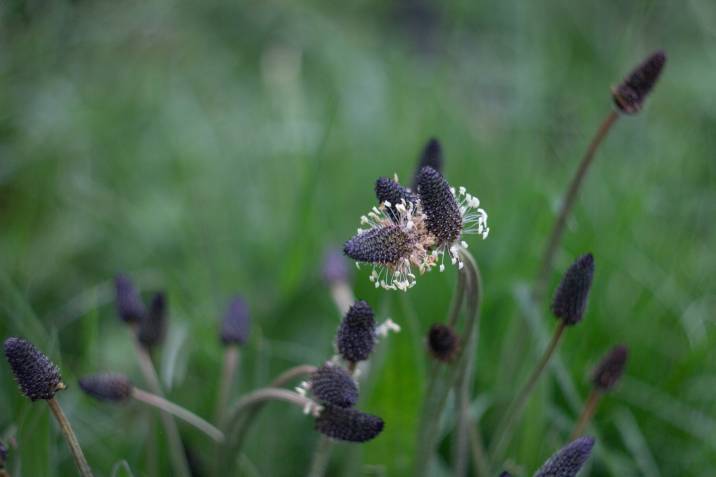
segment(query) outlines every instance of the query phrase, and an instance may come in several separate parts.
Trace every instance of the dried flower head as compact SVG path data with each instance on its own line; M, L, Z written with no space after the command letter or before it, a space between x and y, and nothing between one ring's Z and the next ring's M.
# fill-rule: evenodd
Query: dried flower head
M613 99L615 104L620 111L627 114L636 114L642 109L643 103L646 98L653 88L659 77L666 61L666 56L664 50L660 50L653 53L630 73L612 92Z
M346 260L340 249L330 248L324 254L322 266L322 274L324 281L330 285L337 283L341 283L348 282L349 278L349 268Z
M105 401L120 402L126 401L131 397L133 386L128 377L125 375L117 373L102 373L83 377L79 381L80 388L87 394L99 400Z
M146 314L146 309L138 291L128 276L120 274L115 277L116 308L119 316L125 323L138 323L142 321Z
M317 431L331 438L351 442L366 442L376 437L383 430L384 424L383 420L379 417L372 415L350 408L342 408L337 406L325 405L315 421L315 427Z
M593 385L602 392L610 391L617 383L623 374L628 356L628 350L626 346L618 345L611 349L609 353L604 357L595 369L592 376Z
M361 217L361 225L368 228L358 228L358 234L344 244L344 253L359 263L370 263L374 267L369 279L377 286L385 289L406 291L416 284L416 276L413 272L413 267L424 273L439 265L441 271L445 270L444 259L447 253L451 262L460 268L464 265L459 256L459 248L468 246L462 239L463 234L478 233L485 239L489 232L486 212L479 207L479 200L461 187L457 190L451 188L437 171L429 167L423 167L418 176L418 196L389 179L379 179L376 189L379 198L395 197L399 202L384 200L367 214Z
M312 393L319 401L340 407L352 407L357 403L358 397L358 388L352 376L342 367L329 362L318 368L311 376L309 385Z
M568 325L573 325L577 323L581 320L586 309L587 304L594 273L594 260L592 254L588 253L580 257L568 268L557 289L552 304L552 310L555 316L563 321Z
M338 352L342 358L349 362L357 362L367 360L374 347L375 341L375 327L374 312L367 302L363 301L356 301L349 309L346 315L340 325L336 337L336 345Z
M144 318L140 322L137 336L139 341L147 348L151 348L162 343L166 333L168 319L167 300L164 292L158 292L153 295L148 312Z
M4 341L4 351L14 376L22 392L33 401L41 399L48 400L53 398L56 392L65 388L58 368L48 357L41 352L31 343L21 338L11 337Z
M591 437L581 437L572 442L560 450L546 461L544 465L535 473L534 477L575 477L584 464L590 456L595 440Z
M248 339L251 321L248 306L243 298L236 296L230 303L225 313L221 324L220 339L224 345L243 345Z
M428 348L431 354L437 359L441 361L447 362L452 360L456 354L459 348L459 339L452 327L444 324L433 324L429 330L427 340Z

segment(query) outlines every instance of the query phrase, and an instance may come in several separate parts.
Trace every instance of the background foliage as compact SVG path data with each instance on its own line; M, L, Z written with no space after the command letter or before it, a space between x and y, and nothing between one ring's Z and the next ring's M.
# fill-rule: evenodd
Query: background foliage
M488 443L500 414L555 325L545 310L526 310L519 302L536 269L561 193L594 129L610 107L609 88L650 51L662 47L670 54L666 71L642 115L620 121L601 152L575 210L552 283L577 254L593 250L598 270L586 320L566 334L559 360L531 402L509 455L528 473L564 442L588 389L588 371L612 344L627 343L633 353L621 388L603 402L592 430L600 439L588 475L708 475L716 464L716 350L715 311L716 121L716 4L708 0L608 2L432 2L425 0L334 2L182 0L41 2L15 0L1 3L0 89L0 333L28 337L60 363L70 389L59 396L95 469L105 476L123 459L141 476L149 429L145 410L135 405L118 408L90 401L76 387L76 377L99 370L121 370L140 380L127 333L113 311L111 279L119 270L132 274L145 290L168 289L172 314L170 336L157 360L171 398L207 417L212 416L222 351L217 340L217 320L230 295L239 292L249 299L255 324L251 341L243 353L237 393L265 384L281 369L303 362L319 364L332 353L331 341L339 319L318 271L324 248L340 244L356 230L359 216L372 206L374 178L395 172L408 181L421 146L432 135L445 147L447 179L477 194L490 215L491 238L468 240L482 268L486 293L477 363L475 413L484 413L482 431ZM330 475L409 475L425 370L424 333L447 309L455 273L431 273L406 295L372 289L363 270L355 276L356 293L405 329L382 345L370 382L362 387L362 408L385 417L386 429L380 438L364 446L338 446ZM44 407L21 398L5 364L0 372L0 434L18 433L10 464L18 476L73 475L73 463ZM240 461L243 475L301 475L316 440L310 421L294 409L274 404L261 416ZM185 438L200 457L210 449L206 439L183 427Z

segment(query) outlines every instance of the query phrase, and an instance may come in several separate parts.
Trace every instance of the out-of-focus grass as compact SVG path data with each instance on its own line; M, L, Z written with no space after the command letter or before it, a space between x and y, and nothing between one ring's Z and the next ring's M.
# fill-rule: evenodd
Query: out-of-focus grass
M593 250L598 269L587 318L567 334L554 372L540 384L509 454L529 472L564 442L588 389L587 372L613 343L627 343L632 353L624 385L603 401L592 430L600 438L590 475L707 475L716 463L716 374L714 218L716 214L716 94L716 9L711 1L603 3L458 2L445 6L424 1L360 2L347 7L327 2L82 2L45 5L16 1L2 4L2 53L0 57L0 311L2 336L26 335L60 362L70 389L60 397L93 465L103 476L124 459L141 476L148 430L145 409L100 405L79 394L77 376L104 369L126 371L139 380L126 331L112 313L111 277L120 270L133 274L145 290L167 288L172 312L172 331L158 361L171 398L207 417L213 414L221 352L216 335L217 320L229 296L239 291L250 300L256 327L243 355L237 393L266 383L282 368L304 362L319 363L332 353L331 340L339 319L317 272L323 248L347 239L358 225L358 217L373 205L372 181L395 172L408 181L421 145L433 134L445 144L447 179L476 193L490 214L491 238L468 240L482 268L486 292L475 383L479 403L488 403L481 430L488 443L502 410L540 350L540 337L554 325L545 310L524 310L519 301L534 274L561 192L598 121L610 109L608 89L645 55L660 46L670 54L667 69L643 115L622 120L604 146L579 201L557 263L561 271L579 253ZM356 273L356 294L405 328L383 344L360 406L385 418L385 433L365 446L338 446L330 475L409 475L423 384L422 334L445 314L455 276L450 273L425 275L406 296L371 289L365 271ZM21 399L5 365L0 373L0 434L19 428L10 463L18 475L72 475L72 461L44 407ZM277 403L259 418L242 460L245 475L301 475L317 437L308 418ZM188 443L209 462L210 446L202 436L182 427ZM522 333L525 346L514 347Z

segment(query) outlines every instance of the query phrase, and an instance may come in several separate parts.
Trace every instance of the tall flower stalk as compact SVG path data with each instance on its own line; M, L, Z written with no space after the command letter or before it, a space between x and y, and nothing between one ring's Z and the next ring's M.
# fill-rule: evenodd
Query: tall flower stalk
M222 320L219 338L224 347L224 356L216 408L216 422L220 424L223 420L226 406L229 398L230 391L233 386L239 359L239 347L247 342L249 335L251 321L248 306L242 297L235 297L229 305Z

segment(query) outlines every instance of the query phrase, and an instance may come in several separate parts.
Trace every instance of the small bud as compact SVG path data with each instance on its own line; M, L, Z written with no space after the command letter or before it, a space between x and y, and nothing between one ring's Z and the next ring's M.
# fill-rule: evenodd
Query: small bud
M610 390L617 384L623 373L628 356L628 350L626 346L618 345L613 348L602 360L594 370L592 379L593 385L601 391L606 392Z
M342 321L337 333L336 340L336 344L338 351L342 358L349 362L355 362L367 360L372 351L375 343L375 324L373 311L366 301L358 301L352 305Z
M322 268L322 275L324 280L330 285L337 283L344 283L349 281L349 270L347 262L344 256L339 249L331 248L324 253Z
M642 109L643 103L646 98L653 88L659 77L666 61L666 56L664 51L660 50L653 53L630 73L619 86L613 89L612 95L615 104L620 111L627 114L636 114Z
M342 408L337 406L325 405L316 419L315 424L316 430L329 437L335 439L352 442L366 442L376 437L383 430L384 424L383 420L379 417L365 413L359 411L351 408Z
M224 345L242 345L248 340L251 321L248 306L242 297L235 297L231 302L225 313L221 326L220 335L221 340Z
M64 389L60 372L56 365L30 342L16 337L10 337L4 343L4 351L14 376L22 392L33 401L41 399L48 400L53 398L57 391Z
M575 477L584 464L590 456L595 440L591 437L582 437L577 439L560 450L546 461L544 465L535 473L534 477Z
M568 325L573 325L577 323L581 320L586 309L590 290L594 273L594 260L592 254L588 253L580 257L569 267L557 289L552 304L552 311L557 318L561 319Z
M145 305L142 301L138 291L133 284L128 276L124 275L117 275L115 279L116 305L118 315L125 323L139 323L145 317L146 313Z
M360 233L347 241L344 247L344 253L355 261L383 264L396 264L403 258L409 256L411 249L410 237L399 227L394 225L372 229Z
M129 379L126 375L115 373L103 373L86 376L80 379L79 384L80 388L87 394L99 400L103 401L122 402L128 400L131 396L133 386Z
M433 324L429 330L427 342L430 353L437 359L444 362L450 362L459 349L459 338L450 326L442 324Z
M357 403L358 397L358 388L353 378L346 370L339 366L328 363L318 368L311 376L310 381L310 388L313 394L319 401L340 407L352 407Z
M168 320L167 301L166 296L164 292L159 292L153 295L148 312L143 320L141 320L138 331L138 340L148 349L160 344L163 340L166 334L167 324Z
M393 180L386 177L381 177L376 182L375 189L377 200L381 204L388 202L392 205L387 207L389 216L394 223L397 223L400 215L398 211L395 209L395 205L403 202L417 204L417 196L410 191Z
M439 243L450 243L456 241L460 236L463 226L462 218L459 207L448 183L439 172L431 167L427 166L421 169L418 175L418 192L424 213L425 211L427 229L438 239Z

